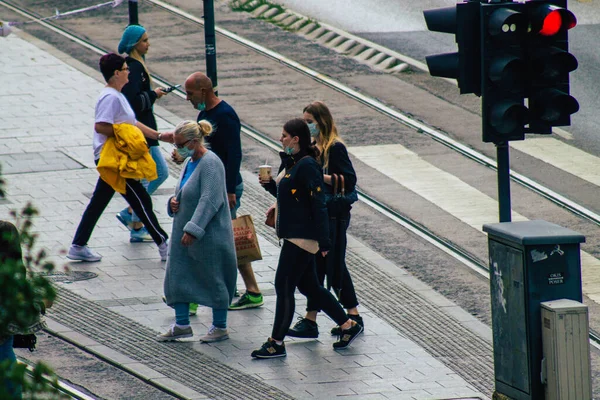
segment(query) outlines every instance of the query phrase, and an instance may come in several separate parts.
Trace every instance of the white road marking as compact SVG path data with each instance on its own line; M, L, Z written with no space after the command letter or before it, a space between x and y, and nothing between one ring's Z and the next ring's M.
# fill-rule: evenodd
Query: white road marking
M600 186L600 159L593 155L577 148L566 144L556 139L548 137L544 138L529 138L523 141L517 141L511 142L511 147L549 164L596 185Z
M414 192L475 229L483 233L482 228L483 224L498 221L498 204L496 200L483 193L451 174L436 167L424 160L417 154L398 144L390 144L348 148L349 152L366 164L391 178L403 186ZM596 302L600 304L600 260L581 250L582 278L583 292ZM528 219L512 210L512 221L524 221ZM600 164L597 159L596 165Z

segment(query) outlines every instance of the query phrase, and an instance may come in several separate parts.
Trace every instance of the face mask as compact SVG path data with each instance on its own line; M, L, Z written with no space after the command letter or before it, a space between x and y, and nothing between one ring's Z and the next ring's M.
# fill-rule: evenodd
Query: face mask
M192 150L186 147L182 148L177 148L177 152L181 157L185 158L189 157L193 154L194 150Z
M292 155L293 153L294 148L292 147L287 146L284 148L284 152L288 155Z
M197 110L201 112L205 110L206 106L205 102L204 102L197 104Z
M319 134L319 129L316 123L312 122L314 123L311 123L307 124L309 128L311 137L314 138L316 138Z

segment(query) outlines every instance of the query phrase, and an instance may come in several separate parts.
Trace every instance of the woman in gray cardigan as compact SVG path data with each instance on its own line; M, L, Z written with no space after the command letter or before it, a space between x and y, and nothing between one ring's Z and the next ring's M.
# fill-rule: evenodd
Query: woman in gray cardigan
M170 341L194 336L189 322L189 303L195 303L213 308L213 322L207 334L199 339L204 342L213 342L228 339L227 320L227 310L236 287L237 265L233 233L226 192L224 167L218 156L204 147L204 137L212 132L212 126L207 120L198 121L183 121L175 129L174 142L178 153L186 159L176 190L176 194L168 200L168 212L174 219L165 276L164 289L167 304L175 309L176 323L166 332L156 337L158 341Z

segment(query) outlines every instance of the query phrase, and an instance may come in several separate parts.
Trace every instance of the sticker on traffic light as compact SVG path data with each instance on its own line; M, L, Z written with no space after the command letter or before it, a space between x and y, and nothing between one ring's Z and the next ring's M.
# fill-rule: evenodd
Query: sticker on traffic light
M468 2L466 3L459 3L454 7L441 8L424 11L424 17L429 31L456 34L455 40L458 46L458 52L433 55L425 57L431 75L441 77L452 78L457 80L461 94L473 93L479 96L481 94L480 69L479 17L479 2Z
M527 53L529 81L526 95L529 99L530 120L527 132L547 134L551 133L553 126L570 126L570 116L579 110L579 105L576 99L570 95L569 78L569 73L577 69L578 65L577 59L568 52L568 30L576 26L576 19L572 12L566 9L566 1L560 0L556 0L549 2L539 1L525 3L530 24L526 38L526 49Z
M481 4L481 58L482 88L482 129L484 142L502 143L513 140L524 140L524 128L528 121L528 111L524 104L527 76L527 65L522 41L527 31L528 24L527 17L524 13L524 5L520 3L494 3L490 4Z

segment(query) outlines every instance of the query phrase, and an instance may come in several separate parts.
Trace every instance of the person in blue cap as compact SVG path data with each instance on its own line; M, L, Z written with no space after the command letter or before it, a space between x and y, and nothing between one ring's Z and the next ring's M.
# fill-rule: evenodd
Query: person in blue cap
M161 88L152 89L152 81L145 62L145 56L148 51L150 44L146 29L140 25L129 25L124 31L118 47L118 53L127 53L126 62L130 71L128 83L123 87L122 92L134 111L136 119L152 129L157 129L157 125L153 110L153 103L167 93ZM158 179L151 181L143 181L144 187L151 196L158 188L169 176L168 166L164 157L161 152L158 140L147 139L151 155L156 164ZM153 241L151 236L130 207L124 209L117 214L117 219L130 230L130 242Z

